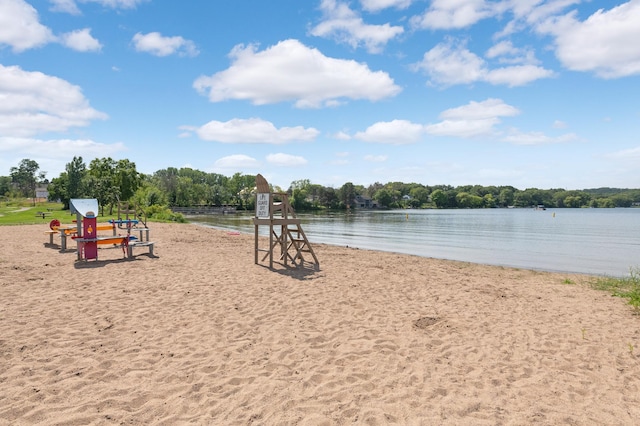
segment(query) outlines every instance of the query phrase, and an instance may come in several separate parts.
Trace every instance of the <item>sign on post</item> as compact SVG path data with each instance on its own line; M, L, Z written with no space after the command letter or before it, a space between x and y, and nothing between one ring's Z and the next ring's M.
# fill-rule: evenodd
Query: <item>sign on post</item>
M257 193L256 212L256 217L259 219L267 219L270 217L269 206L269 199L270 193Z

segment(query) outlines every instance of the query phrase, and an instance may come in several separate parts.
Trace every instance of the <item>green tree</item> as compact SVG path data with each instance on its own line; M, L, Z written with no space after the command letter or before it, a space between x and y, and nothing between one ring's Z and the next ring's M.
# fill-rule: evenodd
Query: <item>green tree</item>
M58 178L53 178L50 183L48 187L49 201L62 201L64 209L69 209L68 185L69 180L66 172L62 172Z
M118 161L115 165L114 171L115 173L115 185L119 188L120 196L120 200L125 201L130 200L140 184L141 178L140 174L137 172L135 163L125 159Z
M35 204L35 194L36 186L39 180L44 180L45 178L46 172L42 172L38 175L39 166L37 162L29 159L22 159L17 167L12 167L10 170L10 174L12 181L12 183L16 185L21 196L29 198L33 198Z
M509 187L505 188L501 188L498 197L498 204L502 207L506 207L514 205L514 188Z
M0 196L8 196L11 190L11 184L12 180L10 176L0 176Z
M491 193L487 193L482 197L485 203L483 203L485 207L487 207L492 208L496 206L496 201L493 194Z
M235 201L239 208L248 210L250 206L248 206L250 199L253 199L253 190L255 187L255 175L243 175L240 173L235 173L229 181L229 189L232 197Z
M395 201L395 199L392 190L387 188L383 188L375 192L374 197L382 207L390 207Z
M159 170L154 173L152 180L158 188L159 188L166 194L168 201L170 205L177 205L177 186L179 173L177 168L171 167L170 168Z
M357 195L353 183L349 182L343 184L338 191L338 198L343 208L351 208L356 195Z
M429 200L429 191L426 187L422 186L417 186L410 190L409 194L412 198L412 200L415 200L419 203L416 205L411 205L414 207L418 207L422 205L427 204Z
M97 199L101 210L101 214L104 215L104 209L106 205L110 205L110 214L113 214L113 208L119 198L120 194L119 188L116 184L115 175L115 170L116 162L110 158L105 158L97 159L90 161L86 179L89 195Z
M446 208L448 203L448 198L446 194L443 190L439 189L435 189L431 194L431 197L432 201L436 206L438 208Z
M481 208L484 203L484 199L477 195L471 194L467 192L459 192L456 196L456 200L458 207L463 208Z
M73 157L72 161L65 166L68 182L66 183L67 193L65 199L63 199L63 203L68 207L70 199L81 198L85 197L87 194L85 185L86 167L85 163L83 161L82 157Z

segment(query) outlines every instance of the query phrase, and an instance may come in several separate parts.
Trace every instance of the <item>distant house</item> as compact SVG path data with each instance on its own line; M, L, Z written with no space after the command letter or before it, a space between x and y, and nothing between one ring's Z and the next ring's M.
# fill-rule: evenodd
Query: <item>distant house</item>
M353 202L353 207L356 208L366 208L364 209L371 208L377 208L378 206L378 202L367 197L360 195L356 195Z

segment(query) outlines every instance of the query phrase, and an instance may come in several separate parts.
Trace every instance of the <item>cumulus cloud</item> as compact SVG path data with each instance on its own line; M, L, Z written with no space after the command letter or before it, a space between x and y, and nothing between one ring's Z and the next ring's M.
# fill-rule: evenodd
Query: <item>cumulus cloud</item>
M92 108L79 87L59 78L47 75L43 73L26 71L16 66L6 67L0 64L0 99L4 99L0 104L0 136L26 137L46 132L62 132L74 127L81 127L89 125L92 120L106 119L107 115Z
M537 65L529 64L513 65L491 69L486 61L469 50L462 44L450 39L437 45L425 53L421 62L414 65L414 69L425 72L430 78L430 84L449 86L461 84L470 84L478 82L486 82L494 85L521 86L542 78L548 78L554 76L553 72ZM504 54L506 46L501 46L502 52L498 49L488 52L494 57Z
M481 102L472 101L465 105L443 111L439 116L443 121L426 126L426 132L432 135L443 136L451 136L467 138L472 137L491 134L495 132L494 127L501 122L500 118L505 117L514 116L520 113L518 109L505 103L499 99L490 98Z
M433 0L429 8L422 15L413 17L410 22L415 28L428 29L457 29L469 27L481 20L496 15L496 4L483 0Z
M372 125L363 132L357 132L354 137L359 140L367 142L374 142L398 145L414 143L418 141L424 132L424 126L405 120L394 120L389 122L379 122Z
M199 54L194 42L185 39L179 36L167 37L163 36L158 32L153 32L146 34L138 33L134 35L132 41L136 50L140 52L146 52L156 56L162 57L177 54L181 56L188 56L193 57Z
M306 165L308 162L304 157L291 155L282 153L276 153L267 155L266 159L268 163L276 166L287 167L297 167Z
M321 37L330 38L349 45L354 48L356 48L362 45L371 53L379 53L388 42L390 40L404 32L404 28L400 26L391 26L390 24L376 25L371 25L364 23L363 19L345 3L335 0L322 0L320 7L324 15L324 20L311 30L312 35ZM398 3L396 2L387 2L388 3Z
M377 12L384 9L391 8L401 9L405 9L410 6L413 0L360 0L363 9L370 12Z
M564 66L571 70L593 72L601 78L616 78L640 74L640 50L637 42L640 38L640 1L632 0L606 11L601 9L583 21L578 20L575 11L560 17L549 18L536 27L539 32L555 36L555 53Z
M49 0L52 5L50 9L55 12L59 12L68 13L72 15L81 15L81 12L76 3L75 0Z
M200 127L196 128L187 126L182 126L182 130L194 131L202 140L226 143L276 144L283 144L293 142L304 142L314 140L320 133L316 128L305 128L301 126L276 128L271 122L256 118L249 119L234 119L224 122L213 120Z
M23 0L2 0L0 3L0 47L5 46L10 46L16 52L20 52L47 44L56 40L56 38L49 28L40 23L38 14L35 8Z
M354 61L331 58L324 55L316 49L310 48L291 38L259 52L254 45L245 46L241 45L235 47L230 54L233 63L228 69L209 76L201 76L193 84L194 88L203 94L207 94L212 102L218 102L230 99L250 100L255 106L293 100L298 108L334 105L344 99L364 99L375 101L397 95L401 90L385 72L373 72L365 65Z
M91 31L88 27L84 29L64 34L60 37L62 44L74 50L82 52L93 51L100 51L103 45L96 39L91 36Z

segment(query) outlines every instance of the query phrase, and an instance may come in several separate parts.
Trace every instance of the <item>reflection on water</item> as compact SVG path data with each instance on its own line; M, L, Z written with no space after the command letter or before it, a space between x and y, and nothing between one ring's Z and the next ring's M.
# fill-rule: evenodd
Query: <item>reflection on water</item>
M628 274L630 267L640 266L640 209L561 209L538 211L531 209L481 209L477 210L420 210L358 211L351 213L298 214L307 237L312 242L410 254L421 256L542 270L621 276ZM252 213L189 218L193 222L217 228L253 233ZM261 234L268 235L266 227L261 227Z

